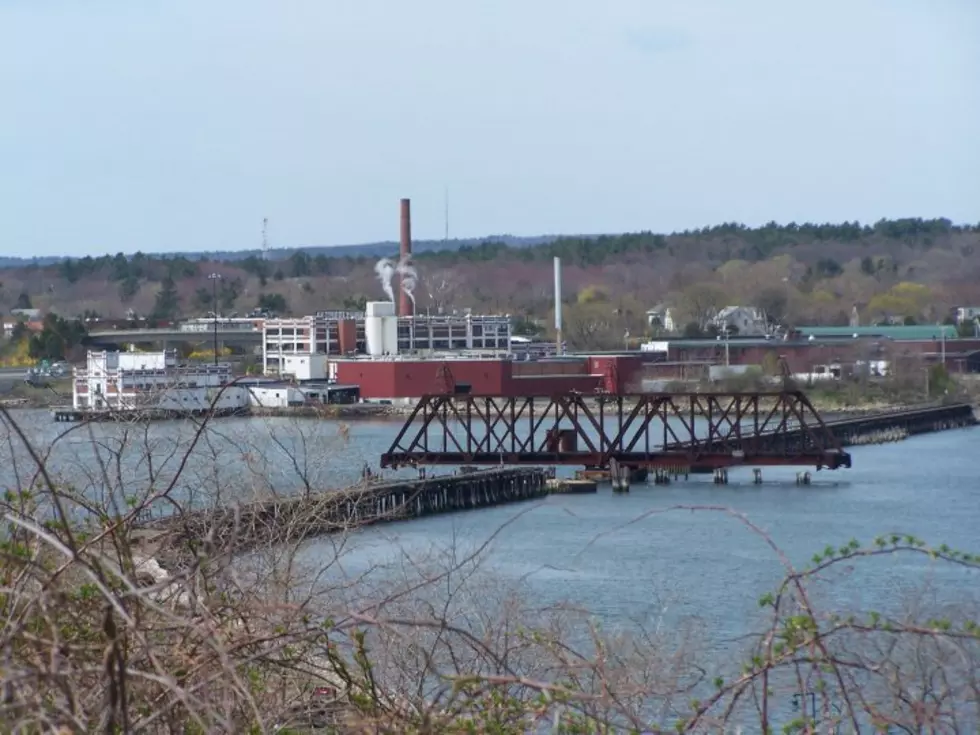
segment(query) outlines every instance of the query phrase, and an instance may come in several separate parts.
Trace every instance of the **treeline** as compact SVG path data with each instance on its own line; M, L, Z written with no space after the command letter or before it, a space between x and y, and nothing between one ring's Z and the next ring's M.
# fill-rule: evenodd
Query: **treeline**
M937 238L957 233L980 232L980 224L967 226L955 225L948 219L903 218L896 220L881 220L873 225L863 225L856 221L837 224L790 223L783 226L773 221L755 229L739 223L729 223L664 235L648 231L637 233L591 237L563 237L549 243L530 248L515 248L499 242L488 241L476 246L463 247L453 252L434 252L418 257L443 263L492 261L501 258L512 258L526 262L545 261L558 257L570 264L585 266L601 265L608 259L627 254L650 254L666 251L672 256L681 252L685 241L718 241L726 244L725 260L737 259L750 261L765 260L778 251L816 242L858 243L875 237L917 245L925 249L932 248Z
M794 223L782 224L771 222L755 228L735 222L667 234L648 231L615 235L560 237L550 242L529 246L511 244L492 238L475 245L464 245L455 250L435 250L415 254L418 260L450 264L456 262L477 262L508 258L529 262L549 260L557 256L571 263L585 266L602 264L605 260L629 253L651 253L673 249L682 239L727 241L733 245L729 257L752 261L768 258L777 250L815 242L854 243L876 237L917 245L925 249L932 247L937 238L957 233L980 232L980 225L957 225L947 218L904 218L893 220L882 219L872 225L855 221L836 224ZM66 258L56 266L24 265L25 270L55 268L69 284L96 273L124 285L123 291L131 291L140 281L161 282L168 276L175 280L199 275L204 255L196 261L184 256L153 256L138 252L131 256L120 253L98 257ZM255 255L229 262L264 281L317 276L344 275L354 268L375 260L373 256L310 254L300 250L282 260L266 260Z

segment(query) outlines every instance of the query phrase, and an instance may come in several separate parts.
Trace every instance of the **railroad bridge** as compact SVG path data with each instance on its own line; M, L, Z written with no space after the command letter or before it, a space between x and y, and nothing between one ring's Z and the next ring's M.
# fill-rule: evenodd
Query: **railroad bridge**
M382 467L443 465L570 465L606 469L611 463L630 468L685 468L696 473L737 466L792 466L834 469L851 466L851 458L803 393L797 390L744 393L649 393L630 395L569 393L551 396L495 397L463 394L448 382L444 393L422 397L380 462Z

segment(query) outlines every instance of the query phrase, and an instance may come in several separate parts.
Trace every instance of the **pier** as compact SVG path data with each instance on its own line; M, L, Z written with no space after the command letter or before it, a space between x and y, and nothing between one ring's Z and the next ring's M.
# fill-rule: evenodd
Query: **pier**
M275 497L231 506L199 510L145 521L139 524L141 534L152 538L154 543L177 554L206 546L216 549L241 551L261 546L301 540L309 537L371 524L403 520L542 498L548 494L548 480L554 477L553 471L540 468L509 468L477 471L412 480L362 484L347 489L292 496Z

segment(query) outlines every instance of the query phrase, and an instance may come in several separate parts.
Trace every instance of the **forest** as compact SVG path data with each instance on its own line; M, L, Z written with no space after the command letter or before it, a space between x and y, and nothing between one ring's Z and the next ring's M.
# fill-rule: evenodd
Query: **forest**
M546 331L553 305L552 260L562 259L567 339L583 347L618 346L627 332L637 338L650 332L646 311L659 306L671 307L677 324L703 324L706 315L725 305L757 306L783 325L846 324L855 306L864 321L940 322L948 319L952 308L980 303L980 225L957 225L946 219L903 218L867 224L770 223L756 228L734 222L666 235L650 231L591 237L562 237L532 245L491 239L446 250L427 250L413 256L420 278L415 294L419 312L450 312L470 308L475 312L512 314L523 332ZM235 260L122 254L64 259L58 264L33 264L0 270L0 305L4 310L31 307L54 312L65 318L122 318L131 313L161 321L218 312L243 315L257 309L280 314L309 314L321 309L358 308L366 301L386 298L374 270L376 257L345 255L332 258L321 249L314 254L299 250L280 260L253 255Z

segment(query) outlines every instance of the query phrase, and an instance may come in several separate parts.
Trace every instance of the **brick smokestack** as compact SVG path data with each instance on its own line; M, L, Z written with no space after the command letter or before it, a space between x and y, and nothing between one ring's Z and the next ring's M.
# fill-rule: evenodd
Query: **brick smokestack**
M400 259L405 262L411 255L411 224L410 199L402 198L400 204L401 221L400 232ZM398 280L399 305L398 310L399 316L408 316L413 314L412 301L402 288L401 276Z

